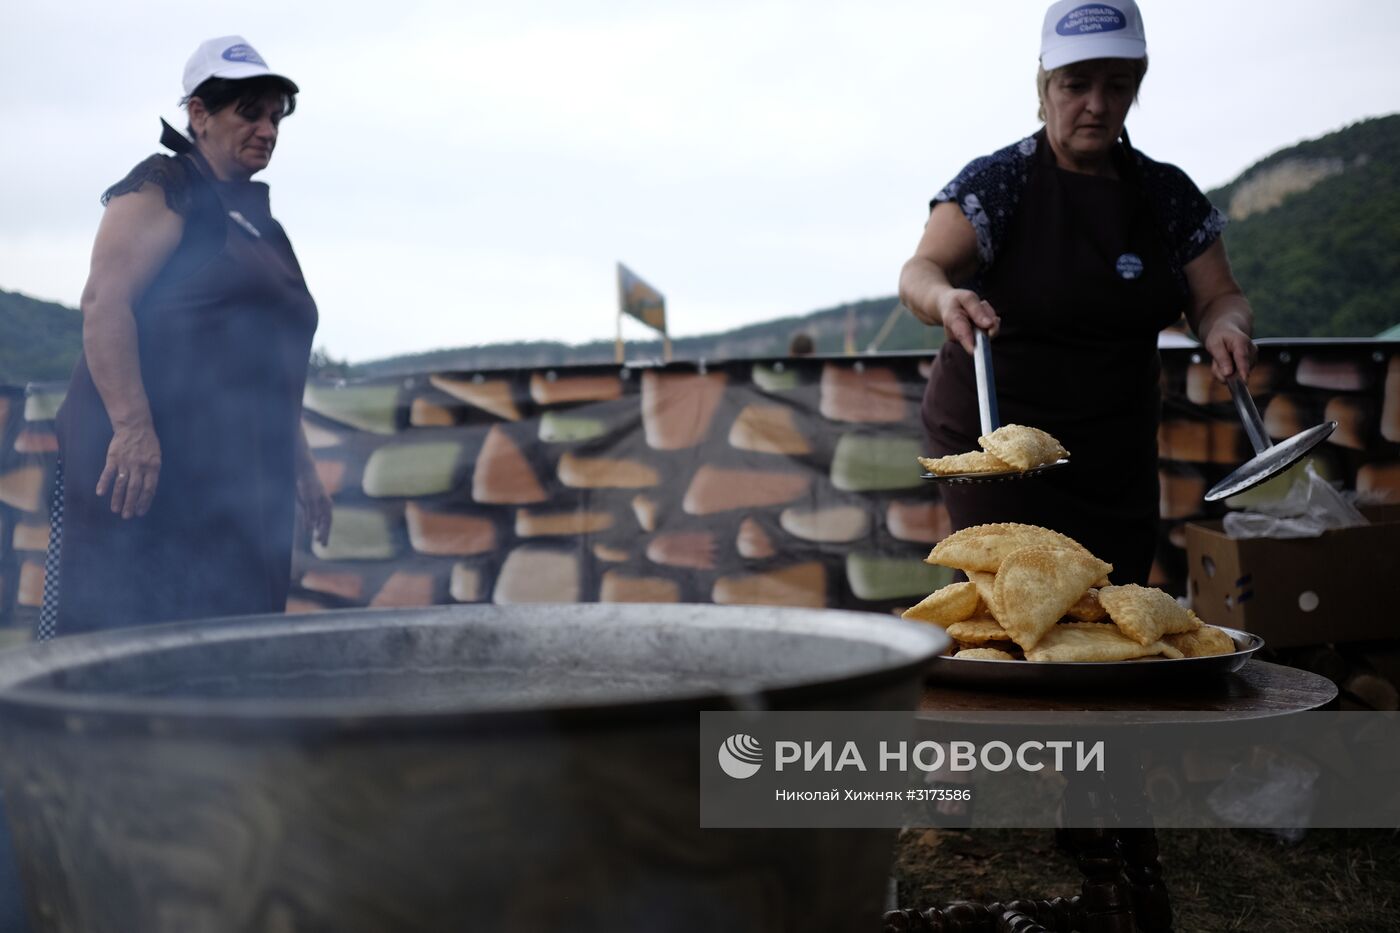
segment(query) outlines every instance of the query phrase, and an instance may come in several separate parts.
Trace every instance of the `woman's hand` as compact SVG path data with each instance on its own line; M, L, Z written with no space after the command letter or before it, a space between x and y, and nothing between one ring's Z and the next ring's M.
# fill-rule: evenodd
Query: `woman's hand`
M1223 382L1235 375L1246 380L1257 355L1257 350L1250 336L1234 323L1223 321L1210 329L1203 345L1212 358L1212 371L1216 378Z
M157 489L161 467L161 452L159 442L153 427L148 421L132 426L116 427L108 451L105 465L96 485L96 495L101 499L111 490L111 510L125 519L143 516L148 512Z
M937 301L940 319L947 335L958 342L970 354L975 353L975 343L974 326L987 332L989 337L995 337L999 329L999 318L992 306L971 290L955 288L950 288L940 294Z
M298 459L298 466L296 478L296 489L297 501L306 525L311 531L314 540L324 546L328 543L332 519L332 501L325 489L315 468L314 461L308 456Z

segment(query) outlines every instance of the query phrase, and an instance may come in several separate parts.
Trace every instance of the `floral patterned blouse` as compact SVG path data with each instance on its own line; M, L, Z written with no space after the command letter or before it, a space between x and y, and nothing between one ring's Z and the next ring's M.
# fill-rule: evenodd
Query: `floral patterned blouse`
M931 200L930 208L941 202L956 202L976 232L981 269L985 270L995 262L1000 246L1004 243L1035 160L1038 145L1046 145L1043 131L971 162ZM1173 276L1184 286L1184 266L1205 251L1221 234L1227 222L1225 215L1213 205L1182 170L1173 165L1152 160L1131 146L1127 148L1136 165L1148 202L1163 227L1171 259Z

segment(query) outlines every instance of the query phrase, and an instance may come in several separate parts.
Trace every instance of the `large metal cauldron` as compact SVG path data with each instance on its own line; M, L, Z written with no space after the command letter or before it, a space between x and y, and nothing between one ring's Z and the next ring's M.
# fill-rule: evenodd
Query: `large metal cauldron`
M941 630L871 614L749 607L572 605L456 608L252 618L136 629L60 640L0 654L0 780L37 930L94 933L405 933L409 931L801 931L861 929L877 923L892 851L892 834L879 831L717 831L698 828L698 710L755 706L798 709L911 709L923 674L947 641Z

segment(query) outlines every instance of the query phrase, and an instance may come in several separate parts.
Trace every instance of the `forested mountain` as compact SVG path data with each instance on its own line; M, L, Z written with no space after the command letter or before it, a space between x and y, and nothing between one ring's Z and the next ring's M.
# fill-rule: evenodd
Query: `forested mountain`
M1261 160L1229 185L1208 193L1212 200L1232 218L1225 237L1235 273L1256 311L1258 336L1316 337L1373 335L1400 322L1400 113L1359 123L1320 139L1304 142Z
M77 357L81 342L81 316L76 310L54 303L0 290L0 384L23 384L29 381L67 380Z
M1371 336L1400 322L1400 114L1363 121L1316 140L1305 141L1264 158L1228 185L1207 193L1232 219L1225 237L1235 271L1256 310L1256 335L1292 337ZM842 353L850 329L856 349L867 350L879 335L880 350L932 349L941 341L941 330L920 326L907 312L891 315L898 302L892 294L707 335L681 338L672 343L677 358L723 358L785 355L790 338L800 330L812 336L818 353ZM0 290L0 383L66 379L80 344L80 318L75 310ZM394 357L348 367L351 375L612 361L615 349L611 339L576 345L539 341L447 349ZM628 359L661 357L660 340L627 343ZM344 372L325 351L317 351L313 365L328 373ZM905 256L890 257L892 279Z
M817 353L843 353L848 326L852 327L855 347L864 351L897 307L894 296L846 304L797 316L785 317L714 334L673 339L672 354L677 359L720 359L787 355L790 339L800 331L812 337ZM506 343L434 351L398 356L350 367L355 375L545 365L613 362L616 344L610 339L574 345L545 341ZM881 344L882 349L935 348L941 341L941 331L922 326L904 310L895 319L890 337ZM664 345L658 340L628 340L625 349L628 360L661 359Z

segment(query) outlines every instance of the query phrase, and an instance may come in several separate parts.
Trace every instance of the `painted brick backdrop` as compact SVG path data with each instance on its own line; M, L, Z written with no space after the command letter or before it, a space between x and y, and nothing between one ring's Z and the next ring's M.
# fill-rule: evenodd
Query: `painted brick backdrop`
M343 385L313 385L307 390L305 423L323 480L337 505L330 545L297 550L289 611L462 602L599 601L762 603L891 611L909 605L946 581L946 571L921 562L949 525L936 489L920 480L918 410L930 356L891 354L868 357L812 357L643 366L595 366L432 374ZM1271 436L1282 437L1329 418L1341 425L1318 456L1323 472L1374 501L1400 501L1400 343L1374 341L1265 341L1250 385ZM1191 349L1164 349L1164 411L1160 436L1163 528L1153 582L1180 593L1185 585L1184 522L1207 514L1203 492L1251 453L1227 393ZM42 594L48 488L57 447L51 425L63 386L0 387L0 625L17 632L32 626Z

